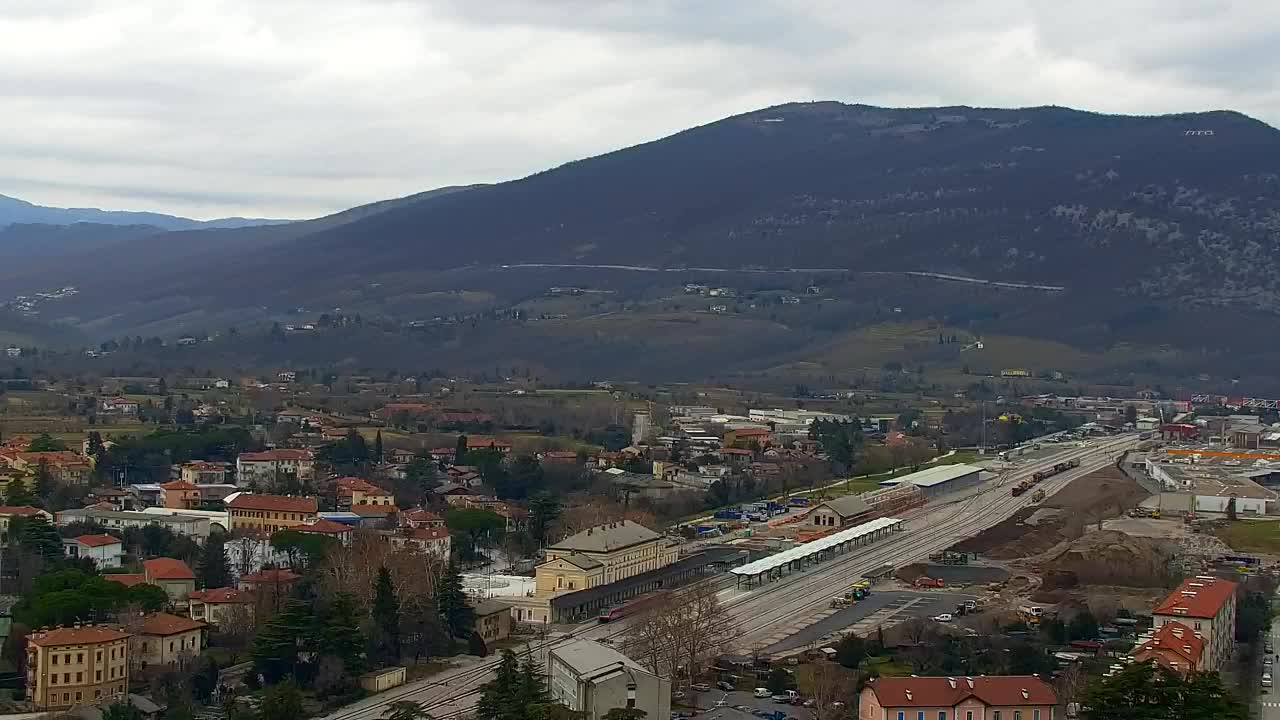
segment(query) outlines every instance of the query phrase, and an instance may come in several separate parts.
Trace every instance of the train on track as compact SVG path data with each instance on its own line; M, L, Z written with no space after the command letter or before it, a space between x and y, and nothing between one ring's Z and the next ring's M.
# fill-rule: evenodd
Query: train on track
M1033 486L1049 478L1080 466L1080 459L1071 459L1073 460L1056 463L1053 467L1043 470L1036 471L1030 479L1021 481L1011 489L1011 495L1015 497L1019 496L1031 489Z

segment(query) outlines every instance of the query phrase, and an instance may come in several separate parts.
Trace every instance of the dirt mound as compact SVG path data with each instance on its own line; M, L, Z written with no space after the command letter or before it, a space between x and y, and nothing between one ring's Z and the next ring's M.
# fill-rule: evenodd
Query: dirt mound
M1115 468L1107 467L1073 481L1039 505L1022 508L1010 518L975 536L961 541L948 549L960 552L976 552L995 559L1018 559L1045 553L1063 542L1081 537L1089 526L1103 519L1120 515L1150 495L1133 480ZM1060 512L1048 513L1049 508Z
M895 576L900 580L907 583L912 584L919 578L926 574L926 564L922 563L914 563L900 568L895 572Z
M1042 591L1073 588L1079 585L1113 585L1131 587L1160 587L1168 584L1172 576L1173 550L1168 544L1151 538L1136 537L1113 531L1092 532L1064 547L1051 551L1039 564L1044 583Z

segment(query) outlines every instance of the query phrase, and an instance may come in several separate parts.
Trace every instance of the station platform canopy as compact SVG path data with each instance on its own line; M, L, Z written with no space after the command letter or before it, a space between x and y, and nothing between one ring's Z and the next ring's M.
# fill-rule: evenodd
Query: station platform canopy
M732 569L728 571L734 575L750 577L758 576L789 565L798 561L805 560L822 552L859 540L871 535L900 527L903 521L896 518L879 518L832 534Z

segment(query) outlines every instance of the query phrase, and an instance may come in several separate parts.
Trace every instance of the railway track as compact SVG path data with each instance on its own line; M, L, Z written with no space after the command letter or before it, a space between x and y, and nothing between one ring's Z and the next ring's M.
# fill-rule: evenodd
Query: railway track
M887 563L910 564L1004 520L1030 503L1030 495L1012 496L1007 491L1009 484L1065 460L1081 459L1080 467L1053 476L1039 484L1050 496L1072 481L1111 464L1116 453L1133 445L1136 435L1105 440L1096 446L1070 450L1000 474L990 486L970 496L941 507L917 509L902 515L906 529L897 535L850 552L789 576L791 582L776 582L734 594L721 602L738 624L730 641L747 648L765 633L784 622L813 613L825 606L832 594L842 590L866 572ZM379 695L375 704L332 713L321 720L377 720L391 702L408 699L426 703L436 720L451 720L469 713L498 660L487 660L440 681ZM562 635L529 645L530 651L540 658L557 645L579 637L608 642L619 639L627 632L626 622L601 625L589 621ZM730 589L723 576L701 581L726 585L722 592Z

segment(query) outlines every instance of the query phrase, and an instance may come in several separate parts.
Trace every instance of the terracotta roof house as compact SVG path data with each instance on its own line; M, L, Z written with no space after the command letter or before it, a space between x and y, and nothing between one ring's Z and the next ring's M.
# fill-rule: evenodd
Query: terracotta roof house
M318 503L316 497L304 496L287 496L267 494L237 493L227 497L225 504L229 513L231 530L243 530L254 533L269 533L314 522L317 518Z
M301 576L286 568L265 568L256 573L241 576L239 583L239 589L243 591L257 591L262 588L272 588L278 586L287 586L299 580Z
M143 667L175 664L198 654L203 645L203 636L207 623L189 617L157 612L143 617L130 641L131 654L136 654L135 659L140 660Z
M1235 648L1234 638L1237 602L1237 583L1203 574L1186 579L1157 605L1152 612L1153 626L1157 631L1166 624L1177 623L1187 628L1204 642L1198 669L1202 671L1217 671L1231 656Z
M349 545L355 531L352 526L324 518L322 518L313 523L292 528L296 532L326 536L335 538L344 545Z
M917 720L921 715L932 720L945 714L948 720L972 718L986 719L999 717L1003 720L1052 720L1054 708L1058 701L1056 693L1052 687L1036 676L980 676L976 677L881 677L870 680L860 693L858 715L859 720Z
M445 521L441 516L429 510L422 508L415 508L403 511L400 516L402 526L413 527L444 527Z
M1129 653L1138 662L1153 661L1183 675L1199 670L1204 648L1204 640L1190 627L1180 622L1171 621L1158 628L1151 638L1142 642Z
M143 562L144 572L147 583L156 585L164 589L170 600L174 605L185 609L189 595L195 588L195 576L190 567L184 562L177 559L164 557L147 560Z
M108 534L87 534L72 538L64 538L62 542L65 556L79 558L88 558L94 561L95 567L100 570L120 567L122 563L123 545L120 539Z
M116 573L105 573L101 575L104 580L121 584L130 587L147 583L146 574Z

